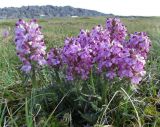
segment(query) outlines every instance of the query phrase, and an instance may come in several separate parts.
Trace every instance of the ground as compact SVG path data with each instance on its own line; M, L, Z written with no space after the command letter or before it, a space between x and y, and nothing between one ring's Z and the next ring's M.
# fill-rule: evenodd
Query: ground
M21 115L26 116L27 107L23 105L27 105L26 98L29 98L31 89L30 86L22 86L24 78L20 71L21 63L17 57L14 42L14 30L15 24L17 20L13 19L14 20L0 20L0 81L0 127L5 123L11 126L26 126L24 125L30 126L26 121L25 125L26 118L22 119L25 121L18 121ZM120 18L127 28L129 33L137 32L142 31L147 32L152 42L152 45L146 68L148 74L144 77L144 81L139 86L141 93L141 95L137 95L137 99L135 96L135 100L140 100L149 105L143 109L144 115L140 116L142 123L145 123L146 119L143 117L150 116L147 120L152 124L151 126L156 126L156 127L160 126L160 122L159 118L158 118L160 114L158 108L157 110L157 105L160 100L157 96L158 92L157 92L160 87L159 79L160 71L160 58L159 60L160 52L159 48L160 46L160 17L151 17L145 18L141 17L137 18L124 18ZM57 47L62 46L66 37L76 36L79 32L80 29L92 29L93 26L101 24L105 27L105 21L106 17L79 17L75 18L64 18L42 19L38 19L38 23L42 26L42 31L45 37L45 42L47 46L47 50L52 47ZM43 76L38 79L41 83L43 87L49 82L47 78L47 73L46 70L41 72ZM9 36L5 38L1 35L5 29L9 29ZM64 125L59 125L56 120L52 117L53 124L47 126L66 126ZM42 121L42 123L46 120L43 121L43 117L40 117L42 120L39 120L39 126ZM5 119L10 119L6 121ZM123 111L119 113L123 113ZM144 126L148 126L150 125L146 125Z

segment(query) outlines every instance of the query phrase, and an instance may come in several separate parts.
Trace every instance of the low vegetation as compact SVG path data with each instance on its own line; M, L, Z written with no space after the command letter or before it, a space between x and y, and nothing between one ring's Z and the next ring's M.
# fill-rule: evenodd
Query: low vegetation
M15 24L18 20L4 20L0 21L0 65L0 126L12 126L19 127L23 126L32 127L57 127L74 126L76 127L89 126L101 127L105 126L122 127L120 126L129 127L160 127L160 85L159 81L160 69L160 62L159 58L160 54L159 48L160 32L160 18L156 17L146 18L123 18L122 16L121 20L127 28L129 34L143 31L147 33L151 41L151 45L145 67L146 74L138 84L136 84L127 78L120 80L118 76L113 79L106 78L102 75L99 75L93 68L91 71L83 81L81 75L70 81L66 79L66 72L62 66L58 67L53 66L43 66L42 68L38 68L30 73L25 73L21 70L22 64L17 55L14 41L15 39ZM53 46L57 49L64 46L64 40L68 37L76 37L78 34L80 29L87 29L91 30L94 26L101 24L105 27L105 17L99 17L95 18L91 17L87 17L83 18L67 18L43 19L38 20L38 24L42 26L41 30L44 35L44 41L47 48L47 53ZM125 40L129 40L128 36Z

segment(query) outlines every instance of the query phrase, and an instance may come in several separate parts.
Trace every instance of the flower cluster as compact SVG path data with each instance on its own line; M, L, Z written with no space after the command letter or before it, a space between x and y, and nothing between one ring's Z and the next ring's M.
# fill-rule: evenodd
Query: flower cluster
M71 38L66 40L65 42L64 51L63 53L65 62L67 66L67 76L72 78L70 79L73 79L74 74L80 74L83 79L87 78L93 66L96 64L98 65L98 72L107 71L106 76L112 79L116 76L116 71L118 63L118 59L121 51L123 47L122 42L123 42L126 35L126 29L122 23L117 19L108 19L107 21L106 28L104 28L100 25L96 26L90 31L81 30L79 35L75 38ZM83 56L80 55L82 54Z
M46 53L46 51L45 53L46 47L44 42L44 38L40 30L41 30L41 27L37 24L36 20L32 20L28 23L23 20L20 19L16 24L15 33L15 42L16 46L17 54L21 61L22 61L23 65L21 69L23 71L27 73L31 71L32 66L38 64L38 65L42 65L46 64L46 61L44 57Z
M67 79L69 80L73 80L73 77L76 75L80 75L82 79L87 79L89 74L92 67L92 60L91 51L89 49L88 45L83 45L83 42L81 45L81 38L80 36L77 38L68 38L65 40L65 44L63 48L62 57L64 64L68 65L67 66ZM87 36L87 32L86 34L84 33L81 30L81 34L85 34L84 36Z
M142 79L145 74L146 73L144 69L146 60L149 50L150 45L150 41L146 33L142 32L137 32L129 36L130 40L126 40L127 32L126 28L119 19L113 18L114 19L109 18L106 22L106 27L104 28L100 25L96 26L90 31L81 30L79 35L74 38L66 38L65 43L62 53L64 64L68 65L67 66L67 75L68 79L73 80L73 77L78 74L83 78L81 79L87 79L92 69L92 68L96 66L98 72L105 72L107 78L112 79L115 77L126 78L130 79L133 84L138 84Z
M106 29L109 31L111 40L112 42L113 40L116 41L123 42L124 41L126 36L127 36L127 30L123 23L119 20L121 19L113 18L108 18L106 21Z
M141 32L135 32L135 33L130 35L130 39L129 40L124 46L121 60L119 64L119 75L122 79L122 77L126 77L130 78L132 83L137 84L142 80L142 77L146 74L145 67L144 69L146 62L147 56L149 51L150 43L151 43L150 40L146 34L147 33Z
M144 32L135 32L135 33L130 35L130 38L128 43L128 47L133 49L137 51L135 52L141 55L146 59L148 54L151 42L146 33Z

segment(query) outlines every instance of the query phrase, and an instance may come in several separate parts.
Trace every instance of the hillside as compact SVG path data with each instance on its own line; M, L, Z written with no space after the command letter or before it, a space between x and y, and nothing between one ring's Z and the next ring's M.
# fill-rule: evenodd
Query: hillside
M15 7L1 8L0 11L0 19L17 18L46 18L59 17L76 16L106 16L107 14L102 13L101 13L97 11L84 9L78 8L74 8L70 6L59 7L55 6L48 5L46 6L24 6L19 8ZM110 14L108 14L108 15L112 15Z

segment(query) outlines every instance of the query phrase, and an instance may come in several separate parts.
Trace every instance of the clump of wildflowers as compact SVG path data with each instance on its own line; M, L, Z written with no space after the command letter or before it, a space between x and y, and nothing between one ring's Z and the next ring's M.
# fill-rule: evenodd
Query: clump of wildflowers
M46 51L45 53L46 47L44 41L44 37L41 32L41 27L37 24L36 20L32 20L28 23L23 20L20 19L16 24L15 33L15 42L16 46L17 54L21 61L22 61L23 65L21 69L23 71L27 73L29 73L31 70L32 66L41 65L47 64L46 63L46 61L44 57L46 53Z
M145 74L145 66L146 60L149 50L150 45L150 41L146 33L142 32L136 32L130 35L130 39L126 41L127 32L126 28L119 19L113 18L109 18L106 22L106 27L104 28L100 25L96 26L90 31L81 30L78 36L73 38L66 38L65 43L62 53L64 64L67 65L67 76L69 80L73 80L73 77L78 74L83 78L81 79L87 79L90 73L94 66L96 66L98 72L105 72L107 78L112 79L117 76L120 78L126 78L130 79L133 84L138 84L142 79Z
M45 59L45 54L46 47L44 43L43 36L39 29L41 29L34 19L28 23L22 20L19 20L16 25L16 36L15 41L16 45L17 53L19 57L23 63L22 70L26 72L30 72L32 66L36 64L41 65L47 64L51 67L55 68L66 67L67 79L72 81L77 75L83 79L87 79L92 70L95 70L95 66L98 73L105 73L107 79L112 79L115 77L131 79L130 80L132 84L138 84L142 79L146 72L145 67L146 61L150 46L151 41L150 40L145 32L136 32L130 35L128 40L126 39L127 35L127 29L119 19L115 18L110 18L106 20L106 26L102 27L101 25L95 26L91 31L85 30L81 30L78 36L76 37L67 38L64 45L62 49L60 48L52 48L47 55L47 62Z

